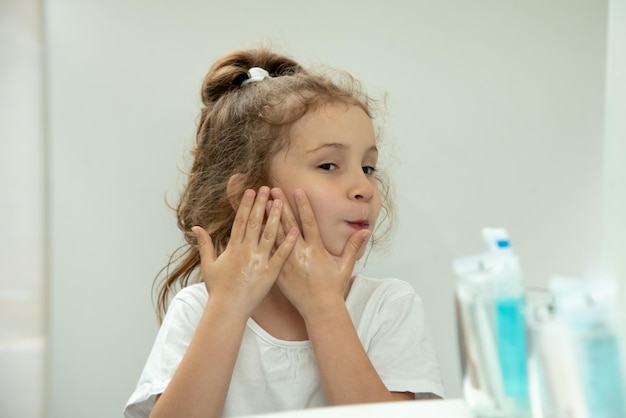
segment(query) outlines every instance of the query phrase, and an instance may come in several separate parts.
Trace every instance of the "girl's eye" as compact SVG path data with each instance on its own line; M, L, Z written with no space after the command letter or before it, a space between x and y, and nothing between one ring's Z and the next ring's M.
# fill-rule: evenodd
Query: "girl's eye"
M325 163L320 165L317 167L323 170L332 171L336 169L337 168L336 164L332 163Z
M362 167L363 172L367 175L373 174L376 172L376 168L371 166L366 166Z

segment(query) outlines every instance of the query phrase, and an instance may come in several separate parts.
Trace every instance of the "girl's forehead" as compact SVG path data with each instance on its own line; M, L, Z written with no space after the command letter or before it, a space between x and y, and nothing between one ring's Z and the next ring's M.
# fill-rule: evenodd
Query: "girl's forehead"
M348 147L364 148L370 148L375 145L376 141L372 120L360 106L354 104L338 103L331 103L309 111L293 124L290 130L287 148L297 152L305 152L313 150L324 144L344 145Z

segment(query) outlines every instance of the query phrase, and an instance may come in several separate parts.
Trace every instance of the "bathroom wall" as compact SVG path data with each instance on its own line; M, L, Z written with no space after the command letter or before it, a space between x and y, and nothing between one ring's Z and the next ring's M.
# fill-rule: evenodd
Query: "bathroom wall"
M626 93L626 49L623 44L626 37L626 0L609 0L610 10L608 26L606 101L605 145L604 150L604 194L603 241L604 246L603 257L607 275L622 279L622 305L626 309L626 217L626 159Z
M0 0L0 276L0 417L39 418L43 416L45 327L45 230L44 226L45 212L43 93L43 67L41 13L41 3L35 0Z
M399 212L399 228L386 254L373 255L363 269L370 275L399 277L410 282L423 297L449 397L460 396L460 377L452 303L454 284L451 259L483 250L479 232L484 225L508 227L530 285L545 285L552 273L586 277L599 271L602 231L604 103L607 1L597 0L514 1L482 0L319 2L299 4L270 0L260 3L154 0L45 0L48 151L47 155L49 258L49 417L118 417L140 373L157 329L150 298L152 279L181 240L165 200L175 201L195 129L201 79L213 60L227 49L269 44L307 64L322 63L350 71L378 95L387 94L389 114L385 120L382 168L392 167Z

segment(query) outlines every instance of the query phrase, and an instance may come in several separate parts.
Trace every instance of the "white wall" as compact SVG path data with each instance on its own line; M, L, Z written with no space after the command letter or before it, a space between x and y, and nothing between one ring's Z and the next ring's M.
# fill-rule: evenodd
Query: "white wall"
M626 49L623 44L626 37L626 0L609 0L610 15L608 29L607 79L606 86L606 115L604 161L604 197L605 207L603 221L604 264L608 275L619 278L622 284L622 294L623 308L626 309L626 259L625 255L626 243L626 172L626 106Z
M41 17L41 4L36 0L0 0L0 417L40 418L43 412L44 394L45 310L44 181L43 87L42 82L43 67Z
M116 417L135 385L157 330L149 294L153 277L180 241L173 214L165 207L165 194L174 202L182 176L178 173L193 137L199 102L199 82L214 59L227 50L268 42L306 64L321 63L351 71L376 93L389 93L389 114L386 124L388 166L393 166L401 221L389 255L371 258L365 268L370 274L399 277L412 283L424 299L449 397L460 396L459 369L452 306L454 279L451 269L452 258L483 250L479 232L483 226L506 226L521 256L529 285L544 285L551 273L586 276L596 271L600 262L606 18L606 0L526 1L505 2L497 0L384 1L250 2L247 7L231 2L147 0L122 1L46 0L50 210L50 338L49 417Z
M0 276L0 339L42 336L44 332L43 309L42 303L45 265L43 240L44 226L44 206L43 94L42 77L43 67L40 19L41 10L37 1L0 0L0 191L0 265L2 269Z

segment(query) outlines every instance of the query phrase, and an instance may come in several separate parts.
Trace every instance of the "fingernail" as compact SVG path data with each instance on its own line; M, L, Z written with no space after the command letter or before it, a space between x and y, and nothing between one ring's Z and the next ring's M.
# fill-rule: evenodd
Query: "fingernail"
M281 190L278 188L272 188L271 191L271 195L275 198L279 198L281 195Z
M269 195L269 187L265 186L262 186L259 191L259 194L263 196L265 196Z

